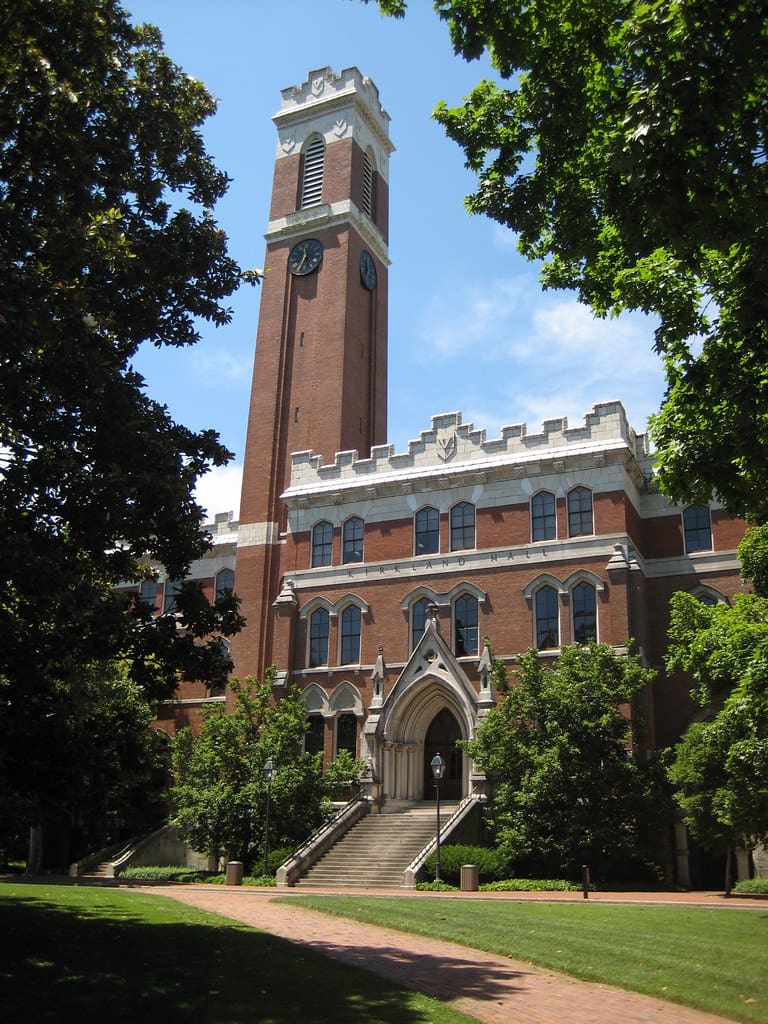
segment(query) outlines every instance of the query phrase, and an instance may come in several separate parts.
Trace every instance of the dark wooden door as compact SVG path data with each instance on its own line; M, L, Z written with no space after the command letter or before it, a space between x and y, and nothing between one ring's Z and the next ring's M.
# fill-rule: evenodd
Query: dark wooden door
M440 784L440 799L453 800L462 798L462 783L463 753L456 745L457 741L462 738L457 720L446 707L435 716L426 733L424 751L424 799L434 798L435 790L431 762L437 753L442 757L446 765L444 776Z

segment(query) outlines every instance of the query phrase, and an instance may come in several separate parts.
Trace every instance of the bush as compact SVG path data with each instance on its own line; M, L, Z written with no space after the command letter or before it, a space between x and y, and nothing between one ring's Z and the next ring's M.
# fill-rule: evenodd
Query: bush
M199 870L179 865L161 865L133 866L129 865L118 874L120 878L126 880L148 881L191 882L216 882L221 877L218 873Z
M499 850L476 846L456 844L447 844L440 849L441 878L457 885L460 880L461 867L467 865L477 865L479 877L492 881L502 879L508 874L508 860ZM432 854L427 860L425 866L425 878L434 880L436 855Z
M432 880L427 882L420 882L416 884L416 889L419 891L449 891L453 892L457 891L457 887L449 884L441 880L441 881Z
M580 891L582 887L566 880L514 879L508 879L487 883L480 885L480 890L488 892L514 891L523 892L545 891L552 892L559 891L563 892Z
M737 882L732 891L737 894L752 895L768 895L768 878L755 878L751 879L745 879Z

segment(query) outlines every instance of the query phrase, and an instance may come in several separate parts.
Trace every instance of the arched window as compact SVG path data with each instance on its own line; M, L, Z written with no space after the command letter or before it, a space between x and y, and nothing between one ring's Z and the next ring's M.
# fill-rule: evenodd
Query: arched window
M232 668L229 643L224 637L218 637L213 641L214 655L211 674L208 683L208 696L220 696L224 694L226 689L227 678Z
M317 608L310 617L309 667L328 665L329 633L329 614L326 608Z
M422 598L411 606L411 650L415 649L422 637L425 631L430 601L426 598Z
M710 512L709 508L702 506L690 506L683 511L683 521L686 553L692 553L697 551L712 550L712 538Z
M325 727L325 719L319 714L309 715L305 737L305 752L311 754L323 753L324 749Z
M234 589L234 571L228 568L220 570L216 575L215 582L215 600L217 601L227 596L231 595Z
M362 519L358 517L352 517L344 523L342 541L342 563L363 562L364 538L364 524Z
M416 512L414 533L415 537L414 550L415 555L439 553L439 513L436 508L428 506Z
M324 138L316 134L309 142L304 153L302 182L300 208L306 208L322 204L325 146Z
M164 592L164 602L163 609L165 613L172 613L177 611L177 598L181 591L182 587L182 581L178 580L169 580L165 583Z
M361 609L356 605L348 605L343 611L341 617L341 641L340 664L358 664L360 660L361 618Z
M531 531L532 541L539 541L555 539L556 535L556 505L554 493L546 491L540 491L531 499Z
M459 656L478 654L478 600L472 595L465 594L456 599L454 606L454 653Z
M558 597L556 590L549 585L545 585L536 592L534 600L535 614L536 646L538 650L547 650L559 647L559 620Z
M461 502L451 508L450 519L451 551L471 549L475 548L475 506L468 502Z
M375 175L373 159L370 151L366 149L363 159L363 211L371 220L375 221L376 212L375 205Z
M573 537L593 534L593 512L592 491L580 485L569 492L567 498L568 520L568 528L569 536Z
M332 547L333 529L331 523L327 521L321 521L314 526L312 532L312 541L311 566L316 567L330 565L332 561Z
M141 603L147 605L150 609L154 610L156 606L158 587L158 582L153 579L142 581L140 586L139 599Z
M340 714L337 720L336 739L336 757L341 751L346 750L355 758L357 751L357 719L355 715L350 713Z
M596 593L595 587L588 583L582 582L575 586L571 592L571 599L573 623L573 638L576 643L585 644L590 640L597 640L597 632Z

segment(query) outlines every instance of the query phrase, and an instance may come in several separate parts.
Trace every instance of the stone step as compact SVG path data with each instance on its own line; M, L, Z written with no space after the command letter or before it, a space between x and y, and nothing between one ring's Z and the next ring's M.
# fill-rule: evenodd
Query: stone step
M296 884L304 888L347 888L351 887L374 888L400 888L403 874L408 865L434 835L436 824L435 805L416 804L399 808L395 811L390 807L388 813L368 815L347 832ZM441 821L446 820L458 805L454 804L441 809Z

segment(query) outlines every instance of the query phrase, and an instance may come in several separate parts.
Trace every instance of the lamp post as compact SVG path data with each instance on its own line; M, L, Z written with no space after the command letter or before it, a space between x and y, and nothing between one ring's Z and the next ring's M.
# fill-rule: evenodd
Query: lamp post
M445 770L445 762L439 754L436 754L430 763L435 782L436 798L436 815L437 821L436 844L436 858L435 881L440 881L440 803L439 786Z
M270 792L271 784L275 773L275 769L272 760L268 758L263 767L263 775L267 785L265 826L264 847L263 874L265 877L268 873L269 833Z

